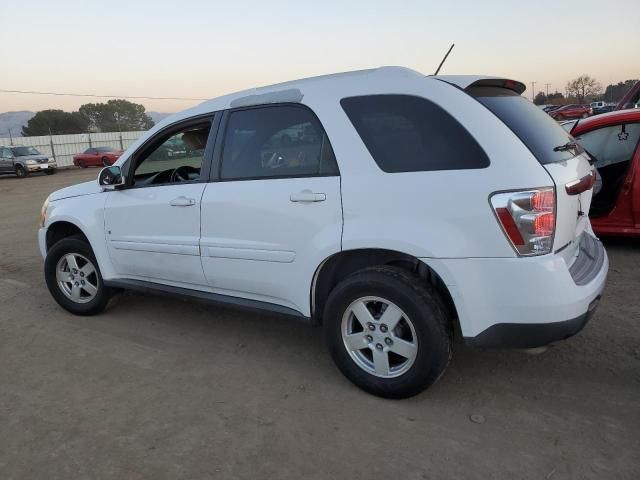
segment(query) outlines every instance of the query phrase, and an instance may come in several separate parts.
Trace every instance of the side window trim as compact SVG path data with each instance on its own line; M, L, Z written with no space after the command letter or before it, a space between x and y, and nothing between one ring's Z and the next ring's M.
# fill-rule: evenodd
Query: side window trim
M222 161L222 157L227 130L231 113L241 111L257 109L274 108L285 106L292 106L304 109L311 114L322 131L323 137L323 148L325 148L324 141L328 143L335 158L335 154L329 137L324 126L314 111L309 106L299 103L284 102L280 103L276 103L226 109L221 115L219 127L219 134L216 138L216 142L209 181L214 182L249 181L254 180L274 180L292 178L304 178L340 176L338 161L335 159L336 173L320 173L301 175L286 175L266 177L253 177L226 179L221 179ZM320 169L321 163L318 164ZM321 157L320 162L323 162Z
M133 179L131 173L134 171L141 156L147 153L151 153L150 149L159 146L158 142L172 132L177 132L191 125L195 125L204 121L210 121L211 125L207 141L207 145L204 151L200 179L187 182L183 182L175 185L180 185L198 183L207 183L210 174L213 152L216 142L222 112L213 112L205 114L192 117L169 125L159 131L147 140L135 150L126 162L124 169L126 180L126 185L123 189L133 189L172 185L168 183L144 185L132 185Z

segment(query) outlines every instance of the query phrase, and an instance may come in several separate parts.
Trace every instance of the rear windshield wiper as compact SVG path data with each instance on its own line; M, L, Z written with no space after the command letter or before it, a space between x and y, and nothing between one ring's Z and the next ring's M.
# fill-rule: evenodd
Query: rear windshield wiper
M572 150L576 150L579 148L577 143L574 141L568 141L568 142L562 145L554 147L553 150L554 152L558 152Z

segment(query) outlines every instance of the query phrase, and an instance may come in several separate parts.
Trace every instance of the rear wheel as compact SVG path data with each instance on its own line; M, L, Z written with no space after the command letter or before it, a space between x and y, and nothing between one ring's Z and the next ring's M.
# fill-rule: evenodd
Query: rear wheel
M48 175L52 175L56 173L56 170L54 169L49 169L44 172Z
M103 311L113 293L112 289L105 286L96 259L90 246L82 237L73 236L59 241L48 251L45 261L45 278L49 291L58 304L70 312L79 315L94 315Z
M24 178L28 176L28 171L21 165L16 165L15 170L15 172L18 178Z
M323 323L327 343L334 361L345 376L359 387L373 394L389 398L405 398L418 394L436 381L445 371L451 356L451 326L445 308L437 293L416 276L404 270L395 267L381 266L361 270L352 274L335 287L327 301Z

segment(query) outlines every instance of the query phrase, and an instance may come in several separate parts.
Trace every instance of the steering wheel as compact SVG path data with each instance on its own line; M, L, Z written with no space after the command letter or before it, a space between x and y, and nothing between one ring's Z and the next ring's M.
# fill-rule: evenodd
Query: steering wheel
M263 168L273 168L271 169L279 168L285 166L285 157L281 153L276 151L271 156L266 162L263 159Z
M170 183L186 182L190 181L189 174L194 173L199 174L201 170L191 166L185 165L177 168L172 171L170 178Z

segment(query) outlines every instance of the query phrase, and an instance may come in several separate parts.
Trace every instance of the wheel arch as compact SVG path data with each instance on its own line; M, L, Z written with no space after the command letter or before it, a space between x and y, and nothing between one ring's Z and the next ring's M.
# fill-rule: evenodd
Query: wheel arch
M87 236L83 230L78 225L67 220L56 220L47 227L46 236L46 250L48 251L54 244L63 239L72 236L81 236L86 242L90 244Z
M385 265L395 266L411 272L417 275L426 283L432 286L439 293L447 308L450 317L456 330L459 331L459 320L457 308L450 292L442 277L433 267L417 257L399 251L374 248L364 248L338 252L325 259L317 268L313 278L310 296L312 319L317 323L321 323L326 301L332 289L343 279L352 273L363 268L374 266Z

